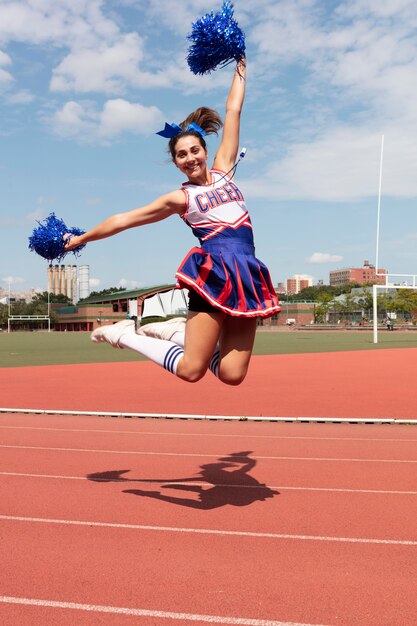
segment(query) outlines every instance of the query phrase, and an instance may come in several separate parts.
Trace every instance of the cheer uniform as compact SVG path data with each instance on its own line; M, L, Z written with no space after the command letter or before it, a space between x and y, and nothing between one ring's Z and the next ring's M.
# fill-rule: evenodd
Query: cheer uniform
M192 310L193 290L215 309L206 310L222 311L233 316L267 318L279 312L280 306L267 267L255 257L255 252L252 226L242 193L235 183L221 171L213 169L210 173L212 182L207 185L196 185L189 182L183 184L182 189L186 197L186 210L182 218L199 240L201 247L192 248L182 262L176 274L179 287L191 289L190 310Z

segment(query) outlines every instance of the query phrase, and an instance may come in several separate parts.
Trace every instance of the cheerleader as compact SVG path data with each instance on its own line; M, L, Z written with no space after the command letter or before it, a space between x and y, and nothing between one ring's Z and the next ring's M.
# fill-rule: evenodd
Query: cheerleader
M178 318L160 323L146 325L136 330L133 319L95 329L90 338L95 342L106 342L117 348L129 348L145 356L185 381L196 382L204 376L208 369L223 382L230 385L239 385L245 379L253 348L257 319L270 317L281 309L267 268L255 255L252 226L243 195L234 179L239 146L240 117L244 100L246 83L246 60L242 60L236 67L227 99L224 124L216 111L203 107L193 111L181 125L168 124L157 134L170 140L168 146L173 163L187 179L182 188L161 196L149 204L131 211L113 215L83 235L64 235L67 251L83 244L112 236L127 229L147 225L178 214L201 243L188 253L178 268L176 275L178 286L189 290L189 310L187 318ZM211 170L208 166L208 153L204 137L212 132L216 134L223 126L222 137Z

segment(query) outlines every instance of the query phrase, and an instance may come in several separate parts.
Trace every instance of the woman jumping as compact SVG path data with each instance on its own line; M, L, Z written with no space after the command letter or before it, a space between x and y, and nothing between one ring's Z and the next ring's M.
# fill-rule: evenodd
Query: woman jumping
M106 342L114 347L131 349L145 356L185 381L195 382L201 379L209 368L222 382L231 385L239 385L245 379L253 348L257 318L267 318L277 313L280 308L268 270L255 256L252 226L242 193L234 181L235 167L239 144L240 118L245 93L246 77L246 61L241 61L236 68L227 100L224 124L216 111L203 107L196 110L179 126L166 124L165 129L158 134L169 139L169 150L174 164L188 179L182 188L161 196L146 206L127 212L113 215L91 230L80 236L64 235L67 251L83 244L112 236L124 230L160 221L174 214L179 215L198 238L201 247L192 248L176 272L178 286L189 290L189 310L187 319L179 318L160 323L146 325L136 330L134 320L127 320L96 329L91 336L93 342ZM222 138L211 170L207 164L208 156L204 135L217 133L223 124Z

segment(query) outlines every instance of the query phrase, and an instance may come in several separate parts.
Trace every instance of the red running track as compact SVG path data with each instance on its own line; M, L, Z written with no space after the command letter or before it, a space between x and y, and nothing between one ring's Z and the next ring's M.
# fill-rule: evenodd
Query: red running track
M14 368L0 369L0 407L84 411L106 411L163 414L181 414L309 417L417 419L417 400L415 392L417 348L294 355L254 356L247 378L240 387L229 387L222 384L209 373L197 384L191 385L180 380L150 362L98 364Z
M417 572L417 431L413 427L392 425L307 424L158 420L135 420L89 417L4 414L0 414L0 623L4 626L85 626L242 624L255 626L316 625L415 626L417 614L415 583Z

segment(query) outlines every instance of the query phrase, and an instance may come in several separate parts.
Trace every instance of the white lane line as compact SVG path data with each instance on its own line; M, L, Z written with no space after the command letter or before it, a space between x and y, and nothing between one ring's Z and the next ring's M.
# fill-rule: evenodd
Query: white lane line
M167 414L135 413L115 411L89 411L73 410L51 409L38 409L20 408L0 407L0 413L13 414L31 414L52 415L91 416L121 418L160 419L171 419L213 421L280 422L315 423L386 424L417 424L417 419L387 418L361 418L339 417L301 416L302 417L286 416L258 416L236 415L213 415L191 414Z
M417 495L417 491L382 490L370 489L335 488L315 487L293 486L285 486L281 485L277 486L269 485L246 485L200 482L196 481L192 481L192 485L211 488L216 487L246 489L260 489L264 488L273 490L296 491L355 493L391 495ZM135 483L144 484L171 485L188 486L190 482L175 481L154 479L139 479L107 478L80 476L56 475L26 473L10 472L4 472L0 471L0 476L37 478L75 480L79 480L93 482Z
M138 530L161 532L170 532L227 536L275 539L279 540L286 539L293 540L350 543L371 544L417 546L417 541L409 540L383 539L348 537L322 536L255 532L245 531L233 531L210 529L155 526L117 523L71 520L27 517L18 516L0 515L0 520L9 521L68 525L112 528Z
M217 454L191 453L158 452L140 451L114 450L50 447L37 446L9 445L1 444L0 448L7 449L39 450L46 451L75 452L128 455L149 456L165 456L182 457L213 458L226 457L231 455L221 453ZM412 464L417 463L417 460L389 459L334 458L322 457L302 457L280 456L256 456L256 460L280 460L303 461L336 462L353 462L376 463L391 463ZM247 459L247 455L241 457L233 455L234 460L243 459Z
M417 442L417 439L399 438L349 437L328 437L306 436L275 435L243 434L212 433L182 432L141 431L135 430L97 429L63 428L32 426L0 425L0 429L19 430L26 430L62 432L92 433L109 434L120 434L144 436L167 436L174 437L178 436L191 437L204 437L227 438L239 439L242 438L257 439L292 440L335 441L392 442Z
M81 611L128 615L132 616L160 618L165 619L223 624L228 624L242 626L315 626L311 624L304 624L271 620L231 617L170 612L109 606L95 605L56 601L5 596L0 596L0 603L14 604L76 610Z
M26 430L62 432L92 433L109 434L119 434L145 436L200 437L232 438L235 440L242 438L256 439L291 440L333 441L376 442L417 442L417 439L387 438L372 438L332 437L298 436L272 435L229 434L211 433L160 432L152 431L109 430L107 429L86 429L22 426L0 425L0 429L19 430Z

